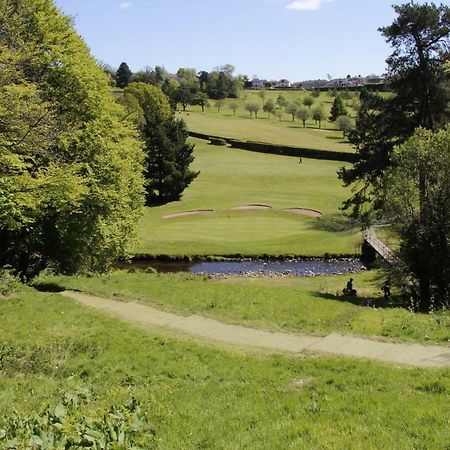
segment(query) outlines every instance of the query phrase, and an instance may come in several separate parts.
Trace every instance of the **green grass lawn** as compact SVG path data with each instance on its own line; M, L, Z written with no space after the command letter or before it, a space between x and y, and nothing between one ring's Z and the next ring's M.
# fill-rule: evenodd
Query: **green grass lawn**
M306 129L297 118L293 123L291 115L282 110L283 114L281 120L271 115L269 119L269 115L262 110L263 103L257 91L245 91L240 99L226 99L219 112L214 105L215 101L210 99L210 106L203 113L200 106L188 106L186 112L179 112L180 116L186 121L189 130L201 133L232 138L292 146L335 151L353 152L354 150L343 137L341 132L336 130L335 125L328 121L333 98L324 93L314 99L315 103L312 108L321 104L328 119L322 121L321 130L311 118L306 124ZM266 91L265 103L268 99L276 100L279 94L283 95L291 102L297 102L301 104L304 98L311 95L310 93L301 91ZM245 108L246 103L256 103L262 106L257 118L252 118ZM235 116L230 107L231 103L237 103L239 107ZM348 100L347 107L350 115L354 115L354 111L351 106L352 101Z
M289 277L285 278L240 278L216 279L188 274L166 274L128 273L124 271L118 271L102 277L51 277L42 281L55 282L69 289L75 289L112 298L133 299L173 312L184 314L199 314L232 323L273 330L324 335L333 332L404 341L425 342L436 342L450 346L450 313L416 314L396 305L395 300L391 302L391 308L380 308L383 304L381 288L386 276L380 271L371 271L352 275L355 287L358 291L358 298L350 299L342 296L341 291L350 276Z
M209 145L203 141L192 139L196 146L193 169L201 172L185 192L181 201L170 203L161 207L147 208L139 227L138 242L133 251L142 254L194 255L227 255L234 254L257 255L265 254L276 255L302 255L349 254L357 253L360 236L356 227L341 218L339 208L343 200L350 195L350 190L342 187L335 173L343 163L302 158L304 163L298 164L298 158L263 154ZM293 207L301 207L319 210L325 215L323 220L287 213L280 210ZM163 219L166 214L198 209L214 209L214 213L208 216L198 216ZM254 203L270 205L271 209L259 211L230 211L233 207Z
M58 432L68 436L75 436L80 424L74 418L100 423L112 405L119 407L134 398L140 403L148 418L136 439L144 449L234 449L238 448L267 449L308 448L385 449L446 449L450 441L449 414L450 371L399 368L376 363L338 358L308 358L239 351L172 336L160 330L144 331L110 318L56 294L42 294L26 289L10 298L0 300L1 365L0 382L0 447L5 448L5 441L14 434L19 435L15 448L32 448L20 438L24 435L23 417L42 413L49 404L51 412L62 401L70 404L70 416L63 419L64 426Z

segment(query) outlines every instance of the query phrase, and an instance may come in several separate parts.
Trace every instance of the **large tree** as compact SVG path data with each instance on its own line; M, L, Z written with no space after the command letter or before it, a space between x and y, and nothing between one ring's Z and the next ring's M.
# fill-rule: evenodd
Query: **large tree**
M199 173L190 171L189 167L193 160L193 145L187 144L188 132L183 121L174 119L167 96L156 86L143 83L131 83L124 91L124 102L132 113L140 129L145 142L146 164L145 176L146 180L146 202L149 206L162 204L179 199L185 189Z
M0 265L9 264L24 277L32 275L49 264L57 269L72 272L82 268L92 270L105 269L113 258L125 253L128 240L132 237L143 203L142 146L135 129L127 117L124 109L116 104L110 93L107 79L102 70L90 56L86 46L73 30L70 18L62 16L51 0L4 0L0 9L0 206Z
M193 153L194 145L187 142L189 135L184 122L179 119L173 119L164 122L156 126L154 130L153 137L148 141L147 152L147 175L148 175L146 187L147 193L147 205L159 205L180 199L185 188L198 176L199 172L190 170L190 166L194 159Z
M337 94L333 102L333 104L330 113L330 118L329 116L330 121L336 121L336 119L340 116L346 116L348 113L345 107L342 99L340 95L338 94Z
M349 140L357 148L358 160L352 168L342 168L339 174L346 185L354 185L354 195L346 202L345 207L353 207L353 215L361 215L363 204L371 204L377 208L382 204L378 192L382 192L384 172L390 167L392 150L395 146L405 142L419 126L433 130L439 129L448 122L450 93L449 88L449 75L444 69L444 62L448 60L450 25L450 11L448 6L441 5L408 3L400 6L394 6L397 17L392 25L379 29L386 39L393 47L394 51L387 61L388 65L388 82L393 94L388 98L383 98L374 94L361 93L361 107L357 116L355 129L349 133Z
M435 133L424 129L418 129L414 135L402 145L394 149L392 158L394 163L386 175L384 211L385 217L390 220L393 229L399 236L401 243L399 254L406 280L405 284L418 309L428 310L433 306L450 306L450 131L450 127Z
M120 88L124 88L128 86L128 85L131 81L133 75L127 63L126 62L122 62L119 67L116 73L116 86Z

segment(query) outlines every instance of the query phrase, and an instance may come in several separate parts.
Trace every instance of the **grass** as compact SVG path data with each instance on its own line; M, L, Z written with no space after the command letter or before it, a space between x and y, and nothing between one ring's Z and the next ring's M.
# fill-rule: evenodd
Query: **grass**
M0 300L0 322L2 364L0 378L0 430L14 410L21 416L57 405L62 397L77 398L74 394L82 392L83 400L77 407L82 415L101 418L111 405L124 405L133 397L138 400L148 414L152 435L147 429L141 436L145 448L169 449L180 448L228 449L243 448L273 449L284 448L346 449L381 448L447 448L450 441L449 413L450 371L446 370L405 369L368 362L334 358L307 358L239 351L230 348L212 347L190 340L177 339L159 330L145 332L102 315L56 294L43 294L25 290L11 298ZM72 424L64 433L71 433L76 424ZM24 444L15 448L29 448Z
M342 201L350 195L350 190L342 187L336 173L342 163L302 158L304 163L298 164L298 158L262 154L209 145L203 141L192 139L196 146L193 169L201 172L185 192L181 201L154 208L147 208L139 228L138 242L133 251L140 254L197 255L227 255L234 254L257 255L265 254L276 255L296 255L352 254L357 253L360 238L357 227L341 218L339 208ZM292 207L302 207L320 210L326 216L321 220L287 213L280 210ZM215 213L208 216L197 216L163 219L163 215L197 209L214 209ZM273 209L261 211L230 211L232 207L254 203L271 205Z
M416 342L436 342L450 346L450 315L449 311L432 314L416 314L398 306L395 299L391 303L392 308L381 308L384 304L380 287L386 276L379 270L350 275L354 278L354 285L358 291L358 298L354 299L343 297L341 291L350 276L291 277L287 278L241 278L215 279L187 274L159 275L118 271L104 277L58 277L40 281L55 282L69 289L75 289L112 298L133 299L173 312L185 315L198 314L229 322L271 330L324 335L334 332L364 336L376 336L382 339Z
M201 112L201 106L188 106L186 112L179 112L180 116L185 120L190 130L201 133L240 139L284 145L335 151L354 152L354 150L343 137L341 132L336 130L335 125L327 120L322 121L320 130L313 120L306 121L306 129L297 118L293 123L291 114L283 112L281 120L262 111L263 102L258 95L258 91L245 91L240 99L226 99L219 112L214 105L214 100L210 100L210 107ZM268 99L276 100L279 94L283 95L291 102L297 102L302 104L304 98L311 95L310 93L299 91L266 91L265 103ZM328 119L333 99L323 92L319 98L314 99L315 103L312 108L320 104L323 108ZM258 118L252 118L245 108L246 103L256 103L261 106L261 110L258 114ZM230 107L230 103L237 103L239 107L235 116ZM351 105L352 100L347 102L349 113L354 114Z

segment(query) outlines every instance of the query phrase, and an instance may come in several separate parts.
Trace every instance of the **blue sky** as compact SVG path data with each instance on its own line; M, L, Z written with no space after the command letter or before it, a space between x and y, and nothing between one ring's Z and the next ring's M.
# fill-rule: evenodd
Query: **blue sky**
M115 67L125 60L133 71L149 66L162 65L170 72L174 72L180 67L193 67L199 70L210 70L217 66L229 63L237 67L235 72L269 79L289 78L290 82L316 78L326 78L328 74L334 78L355 75L382 74L385 70L385 61L391 50L376 28L392 23L395 16L392 6L393 0L103 0L56 0L56 4L67 14L74 17L76 29L83 37L95 57Z

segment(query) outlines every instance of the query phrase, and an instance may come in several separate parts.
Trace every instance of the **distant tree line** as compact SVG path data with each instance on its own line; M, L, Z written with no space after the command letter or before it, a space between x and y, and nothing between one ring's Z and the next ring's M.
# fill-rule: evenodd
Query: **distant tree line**
M181 104L184 111L188 105L199 105L203 109L209 105L208 100L221 100L227 98L239 98L244 82L244 76L233 76L235 68L230 64L218 67L209 72L204 70L198 71L192 68L180 68L175 75L169 74L162 66L148 67L133 74L126 62L122 62L116 72L108 65L102 64L103 69L109 77L110 85L123 89L133 82L145 83L159 87L169 99L174 110L177 104Z

